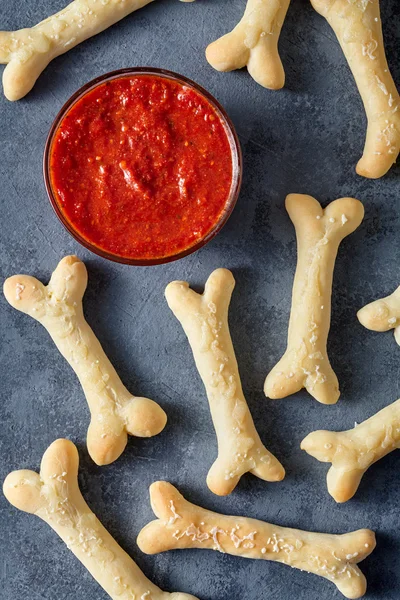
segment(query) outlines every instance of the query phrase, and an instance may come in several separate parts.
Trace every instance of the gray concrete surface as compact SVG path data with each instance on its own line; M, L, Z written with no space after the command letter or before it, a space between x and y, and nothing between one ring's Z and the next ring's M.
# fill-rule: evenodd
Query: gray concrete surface
M164 589L192 592L202 600L329 600L341 597L333 585L319 578L272 563L245 560L205 551L170 552L154 557L144 556L134 543L138 532L152 517L147 490L153 480L166 479L174 483L193 501L221 512L246 515L311 530L342 532L366 526L377 531L377 550L361 565L369 580L368 600L400 599L400 548L399 485L400 453L393 453L370 469L353 501L337 507L325 488L326 467L299 450L300 440L316 428L349 428L399 397L400 348L395 345L393 335L369 333L358 324L355 311L367 302L394 289L399 284L400 237L399 166L381 181L367 181L355 175L354 167L363 147L365 120L360 99L336 39L324 20L314 12L307 0L293 0L279 44L288 79L285 91L269 92L256 85L245 71L222 75L209 68L204 56L205 45L237 23L245 0L202 0L186 5L174 0L160 0L52 62L29 96L15 104L0 98L0 195L1 207L0 278L24 271L46 280L61 257L76 252L88 265L90 280L85 299L85 314L129 389L157 400L169 414L169 425L159 437L149 440L132 439L118 463L98 469L89 458L84 444L89 414L79 383L40 325L9 307L0 297L1 341L1 448L0 479L15 468L37 468L45 448L56 438L66 436L78 444L81 460L80 482L83 494L98 517L151 578ZM224 105L238 128L244 154L244 182L238 206L222 233L204 249L174 264L144 269L121 266L104 261L79 247L64 230L49 206L43 183L41 167L43 145L51 122L65 100L83 83L109 70L136 65L152 65L179 71L207 87ZM229 317L245 391L261 437L286 466L288 476L281 484L267 484L251 476L244 477L234 494L226 498L213 497L204 480L217 450L206 398L183 333L164 301L163 290L168 282L179 277L201 287L211 270L221 265L233 270L237 283ZM323 407L303 393L278 402L267 401L262 392L263 379L284 351L295 260L295 235L283 205L287 192L307 192L324 202L349 194L365 202L366 218L357 232L345 240L340 250L334 280L332 324L329 345L331 360L341 382L342 396L337 406ZM15 510L0 496L1 598L5 600L106 600L106 595L47 525L32 516ZM14 29L33 24L64 5L63 0L22 1L0 0L0 29ZM382 10L388 58L395 79L400 82L400 7L397 0L384 0Z

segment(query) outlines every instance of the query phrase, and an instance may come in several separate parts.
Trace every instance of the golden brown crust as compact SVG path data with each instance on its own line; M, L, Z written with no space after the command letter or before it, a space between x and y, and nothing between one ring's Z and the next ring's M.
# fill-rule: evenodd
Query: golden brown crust
M208 473L207 483L211 491L219 495L229 494L235 487L244 473L249 472L267 481L278 481L284 478L284 469L277 459L264 447L257 432L243 393L236 359L228 325L228 310L231 296L235 283L232 273L226 269L216 269L206 282L204 294L200 295L190 289L188 282L174 281L167 286L165 294L169 306L181 324L189 340L197 367L206 389L218 442L218 457Z
M128 434L143 437L150 437L159 433L166 425L166 415L160 406L150 399L133 396L124 386L83 315L82 299L87 283L87 273L85 265L75 256L67 256L61 261L52 275L49 284L45 286L35 278L25 275L16 275L7 279L4 284L4 294L8 302L15 308L29 315L41 323L49 333L61 353L76 373L84 391L92 416L87 438L88 449L91 456L98 465L109 464L118 458L126 446Z
M267 397L275 399L285 397L298 391L304 387L315 399L324 404L336 403L340 395L338 380L330 364L327 352L327 341L330 325L332 283L335 260L340 242L358 227L364 217L364 208L360 201L353 198L343 198L336 200L323 209L317 200L310 196L298 194L290 194L286 199L286 208L296 230L298 259L293 287L287 349L284 355L265 380L264 390Z
M152 554L173 549L201 548L219 551L246 558L262 559L280 562L321 576L332 582L348 598L359 598L366 592L366 579L356 565L372 552L375 547L375 537L372 531L365 529L341 535L315 533L281 527L246 517L226 516L204 509L189 502L168 482L155 482L150 488L151 505L158 519L145 526L139 534L137 542L141 550L148 554Z

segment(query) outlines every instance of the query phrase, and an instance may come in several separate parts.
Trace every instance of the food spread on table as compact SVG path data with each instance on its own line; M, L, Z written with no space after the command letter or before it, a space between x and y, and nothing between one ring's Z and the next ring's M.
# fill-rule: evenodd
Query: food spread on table
M49 197L61 221L78 242L104 258L131 264L156 264L178 259L196 250L218 233L233 209L241 185L241 154L237 136L226 112L208 92L186 78L167 71L140 68L113 72L85 85L63 106L50 131L45 154L45 176ZM154 400L134 396L126 389L84 317L82 302L88 279L85 265L75 256L65 256L57 266L46 286L30 275L13 275L4 282L4 294L10 305L41 323L78 377L92 414L87 439L88 452L97 465L107 465L120 458L129 436L150 437L163 431L168 417ZM375 534L367 528L335 535L290 529L247 517L228 516L206 510L189 502L168 482L156 482L150 488L151 504L158 519L143 528L138 538L139 548L148 555L172 549L206 548L247 558L275 561L325 577L347 598L359 598L366 593L366 580L357 565L375 549ZM166 287L166 301L188 337L197 369L205 386L218 443L218 455L207 476L210 491L222 497L233 492L247 471L267 482L280 482L286 474L283 465L262 443L242 390L241 380L228 324L228 310L235 282L231 270L220 268L210 274L202 294L194 292L186 281L174 281ZM365 206L353 197L339 198L323 209L315 198L302 194L289 194L285 204L296 231L298 260L293 289L287 351L266 378L264 391L268 398L282 398L305 388L320 403L331 405L339 401L339 385L327 354L333 273L339 243L361 224ZM44 454L39 475L32 471L14 471L4 481L4 494L11 504L48 522L113 600L198 600L189 594L163 592L145 576L105 529L86 504L77 486L78 452L72 442L62 439L54 441ZM311 0L313 6L331 25L341 45L362 96L368 121L365 151L357 166L357 174L371 178L382 177L396 160L400 145L400 98L388 68L384 48L378 0ZM28 93L48 62L152 0L77 0L34 27L0 34L0 62L8 63L2 80L7 99L16 101ZM400 445L400 399L349 431L316 430L302 439L301 448L320 461L332 463L327 476L328 493L340 504L353 497L367 468ZM284 71L276 47L290 0L248 0L243 18L232 31L207 47L208 62L220 72L246 67L253 78L264 87L278 89L284 85ZM399 290L362 308L357 315L362 325L377 332L393 329L399 342L400 297Z
M354 76L363 101L368 121L368 125L364 152L356 168L358 175L370 178L381 178L396 161L400 150L400 98L387 64L383 40L379 0L310 0L315 10L325 17L335 32ZM75 0L64 9L33 27L13 32L0 32L0 63L7 64L3 78L4 93L9 100L18 100L30 91L41 73L51 60L147 4L153 0ZM288 6L288 0L249 0L243 18L234 30L207 48L207 59L217 70L226 71L247 66L252 77L265 88L278 89L284 85L284 73L277 49L278 39Z

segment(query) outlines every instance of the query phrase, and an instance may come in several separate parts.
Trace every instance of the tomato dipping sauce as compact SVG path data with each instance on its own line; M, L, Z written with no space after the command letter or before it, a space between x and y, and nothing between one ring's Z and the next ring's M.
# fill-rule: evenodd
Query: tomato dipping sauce
M233 194L238 193L238 167L240 150L235 145L235 140L221 109L195 87L187 82L168 76L146 73L117 76L99 83L77 98L59 121L51 137L47 160L47 182L62 218L81 239L104 253L127 260L152 261L187 253L205 239L226 216Z

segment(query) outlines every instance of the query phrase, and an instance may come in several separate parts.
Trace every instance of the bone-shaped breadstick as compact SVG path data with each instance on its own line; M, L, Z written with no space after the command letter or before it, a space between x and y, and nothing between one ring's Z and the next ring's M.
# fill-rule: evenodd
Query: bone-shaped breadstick
M384 175L396 161L400 146L400 98L389 70L385 54L379 5L379 0L310 0L317 12L324 16L334 31L342 48L354 77L363 102L368 121L367 133L363 155L356 167L357 174L370 178L378 178Z
M392 294L384 298L376 300L359 310L357 316L361 324L368 329L381 332L394 329L394 336L398 345L400 345L400 285Z
M205 386L218 442L218 457L208 473L207 483L211 491L219 495L227 495L234 489L244 473L249 472L267 481L278 481L283 479L285 473L281 464L263 445L256 430L247 404L243 394L238 367L228 325L228 311L231 296L235 283L232 273L225 269L217 269L210 276L206 283L203 296L190 289L187 282L179 281L171 282L166 289L166 298L169 306L181 324L189 340L197 368Z
M371 465L392 451L400 447L400 400L397 401L383 409L367 420L352 429L343 432L317 431L311 433L301 442L301 448L321 462L328 462L332 463L327 475L327 485L329 494L338 502L345 502L354 496L365 472Z
M136 564L117 543L91 511L80 492L77 479L79 459L77 450L73 443L64 439L59 439L51 444L43 456L41 464L40 475L35 472L27 470L15 471L8 475L3 486L3 492L9 502L18 509L34 514L47 523L59 536L113 600L198 600L189 594L163 592L146 577Z
M148 555L174 549L202 548L215 550L246 558L270 560L280 562L299 569L319 575L334 583L347 598L359 598L366 592L366 581L364 576L356 565L369 555L375 548L375 537L372 531L364 529L341 535L315 533L281 527L261 521L245 517L227 516L204 509L189 502L168 482L155 482L150 488L151 507L159 520L154 521L145 526L139 534L137 541L139 548Z
M284 71L278 51L278 42L280 33L290 1L291 0L248 0L244 16L236 27L230 32L208 46L206 50L206 57L209 63L218 71L230 71L247 66L248 71L255 81L264 87L271 89L279 89L283 87L285 79Z
M74 0L61 11L53 15L31 28L22 29L14 32L0 31L0 64L7 64L3 77L3 86L5 95L10 101L19 100L31 90L40 74L54 58L64 53L85 40L99 33L131 13L150 3L153 0Z
M58 265L47 286L31 276L17 275L6 280L4 284L4 294L8 302L15 308L29 315L41 323L47 330L59 350L78 376L88 402L92 417L87 436L87 443L89 452L94 461L99 465L109 464L118 458L125 448L128 434L140 437L148 437L158 434L166 425L166 415L160 406L147 398L135 397L125 388L83 315L82 299L87 283L87 272L84 264L75 256L66 256Z
M353 198L342 198L330 203L324 210L317 200L307 195L291 194L286 197L286 208L296 229L298 258L292 293L292 304L289 325L287 349L283 357L266 378L264 389L266 396L273 399L285 397L298 391L304 387L315 399L324 404L336 403L340 395L338 381L329 361L326 347L330 324L332 282L335 260L340 242L357 228L363 219L364 211L362 203Z

